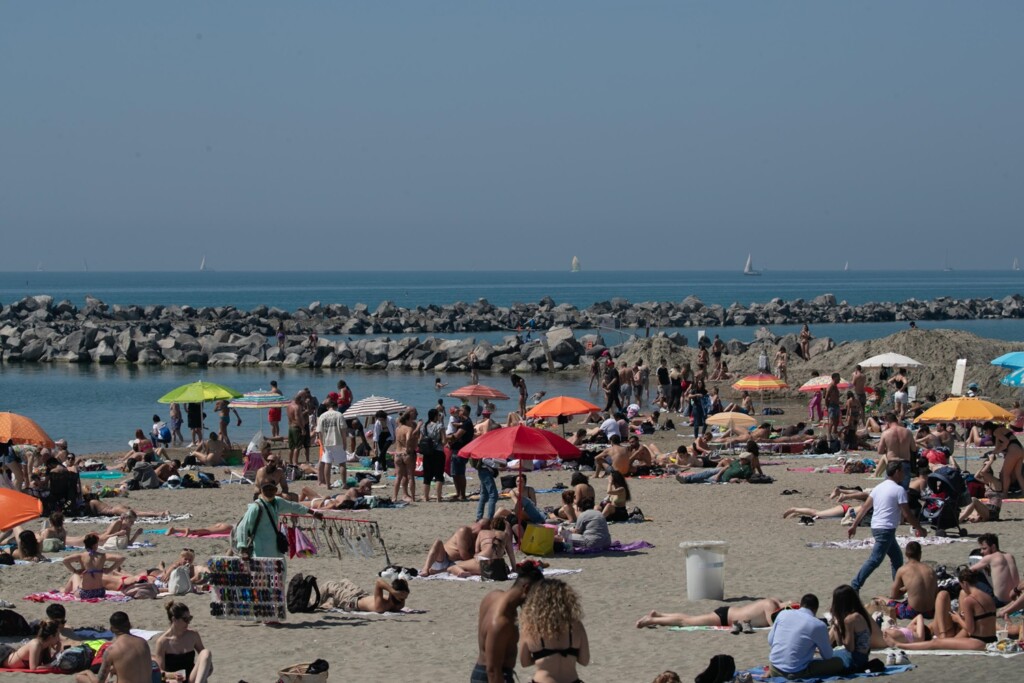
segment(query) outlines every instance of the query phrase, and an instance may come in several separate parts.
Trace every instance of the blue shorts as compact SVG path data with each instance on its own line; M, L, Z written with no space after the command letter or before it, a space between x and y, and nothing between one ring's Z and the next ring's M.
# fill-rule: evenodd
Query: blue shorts
M456 454L453 454L450 462L451 476L453 477L465 477L467 466L469 459L460 457Z
M839 419L840 415L840 406L832 405L827 407L827 414L830 419Z
M540 525L545 523L546 519L545 515L539 510L534 502L528 498L524 497L521 500L523 510L529 522Z

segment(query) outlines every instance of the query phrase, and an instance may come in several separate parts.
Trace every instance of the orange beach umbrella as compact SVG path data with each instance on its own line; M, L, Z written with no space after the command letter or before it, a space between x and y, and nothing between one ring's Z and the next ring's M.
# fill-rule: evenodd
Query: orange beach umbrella
M41 499L6 488L0 488L0 531L5 531L40 517L42 513L42 504Z
M955 397L944 401L923 412L914 422L921 423L964 422L983 421L1008 422L1015 419L1013 414L994 403L979 398L969 397Z
M498 390L488 386L479 384L468 385L452 391L449 395L458 398L478 398L496 400L508 400L509 396Z
M779 378L773 375L764 373L760 373L745 377L733 384L732 388L742 391L770 391L788 388L788 384Z
M0 441L5 442L11 440L15 444L24 444L50 448L54 447L54 442L49 436L36 422L29 418L18 414L6 412L0 412Z
M563 417L575 415L588 414L596 411L600 411L600 407L582 399L566 396L558 396L543 401L534 406L527 411L527 417L538 418Z

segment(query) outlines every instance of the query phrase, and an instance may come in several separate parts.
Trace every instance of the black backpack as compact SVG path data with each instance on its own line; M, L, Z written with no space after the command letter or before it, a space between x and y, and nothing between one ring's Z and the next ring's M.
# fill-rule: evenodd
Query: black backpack
M298 572L289 582L287 593L287 608L290 613L311 613L319 606L321 599L316 577L311 575L306 576ZM311 602L311 598L315 592L315 600Z
M22 637L34 635L27 621L19 614L13 610L7 609L0 609L0 637Z

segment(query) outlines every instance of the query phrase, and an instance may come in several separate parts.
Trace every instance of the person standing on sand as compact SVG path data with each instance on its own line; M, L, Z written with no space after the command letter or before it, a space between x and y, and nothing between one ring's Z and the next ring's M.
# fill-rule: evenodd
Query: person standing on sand
M809 346L812 336L808 324L805 323L803 326L798 338L800 347L800 354L805 361L810 360Z
M715 334L710 349L711 357L714 364L714 372L716 376L721 376L722 372L722 356L726 349L725 345L718 334Z
M285 550L278 549L279 515L283 513L310 515L319 520L323 517L321 513L294 502L278 497L278 485L272 480L265 480L262 485L260 495L256 500L248 505L245 513L234 529L234 542L237 550L242 557L263 557L284 558Z
M104 652L98 676L90 671L79 672L75 678L75 683L107 683L113 674L119 683L150 683L154 680L162 680L160 672L152 658L152 653L146 640L130 633L132 626L128 616L124 611L113 612L109 619L110 629L114 635L113 641Z
M191 442L192 446L197 446L201 444L203 440L203 417L204 419L203 407L201 403L185 403L185 410L187 417L187 425L191 432Z
M830 438L838 438L841 407L841 395L838 386L840 379L839 373L833 373L831 376L831 381L826 390L824 398L828 420L828 434Z
M458 452L475 438L474 426L471 420L469 406L464 404L457 409L452 418L449 428L451 432L449 439L449 444L451 452L450 469L456 492L456 500L467 501L466 488L466 469L469 459L460 456Z
M783 381L788 383L788 353L785 347L780 343L774 359L776 370L776 375Z
M518 610L525 602L531 587L544 579L538 564L530 560L516 565L517 577L510 589L506 591L496 590L485 596L480 605L478 619L478 658L470 679L470 683L515 683L514 670L518 652L519 630L517 622Z
M325 401L326 411L317 419L316 432L323 451L318 466L318 484L325 485L330 491L331 483L332 465L337 464L339 468L341 487L345 488L347 484L347 453L345 448L347 440L347 427L346 422L340 413L336 410L335 399L331 396Z
M518 388L519 398L518 404L520 417L524 420L526 419L526 406L528 393L526 384L524 379L517 374L513 373L510 378L512 386Z
M902 474L901 484L905 490L909 487L911 476L911 453L915 443L913 435L910 430L903 426L895 414L891 412L884 416L885 425L877 447L877 453L884 456L887 463L900 463Z
M305 449L307 454L307 463L308 461L309 435L304 430L308 422L308 416L305 405L304 394L300 392L293 397L287 408L287 414L289 425L288 436L289 458L289 464L298 465L299 450Z
M903 470L900 462L890 462L886 467L887 479L872 490L865 504L860 508L847 534L851 540L854 536L858 526L868 513L872 512L871 527L874 543L871 554L862 566L851 584L855 590L859 591L873 571L878 567L887 555L891 561L893 580L903 563L903 556L896 538L896 532L902 518L907 519L921 538L928 534L921 526L917 518L909 507L906 488L899 484Z
M169 415L172 441L171 442L173 446L183 445L184 441L181 431L181 427L183 423L181 409L178 403L174 402L169 405Z

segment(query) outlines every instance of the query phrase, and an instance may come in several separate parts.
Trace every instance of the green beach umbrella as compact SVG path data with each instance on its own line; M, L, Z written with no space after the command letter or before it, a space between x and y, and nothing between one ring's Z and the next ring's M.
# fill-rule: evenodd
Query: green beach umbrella
M240 398L243 394L227 387L217 384L200 380L196 382L184 385L174 389L158 399L158 402L167 404L172 403L198 403L223 399Z

